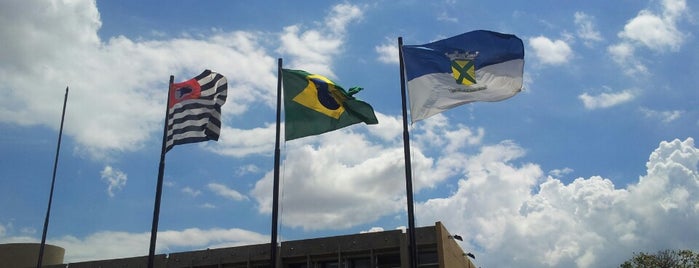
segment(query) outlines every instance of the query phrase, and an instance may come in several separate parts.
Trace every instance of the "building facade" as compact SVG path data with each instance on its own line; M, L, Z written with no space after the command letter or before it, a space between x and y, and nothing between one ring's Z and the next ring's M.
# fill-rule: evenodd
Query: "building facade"
M277 252L277 267L286 268L399 268L409 267L409 251L407 234L400 230L385 231L281 242ZM270 267L270 244L258 244L245 246L184 252L156 255L154 266L160 268L262 268ZM433 226L416 228L416 240L418 252L418 267L427 268L475 268L471 260L454 239L459 239L458 235L451 235L439 221ZM47 266L53 268L138 268L147 266L148 256L128 258L91 261Z

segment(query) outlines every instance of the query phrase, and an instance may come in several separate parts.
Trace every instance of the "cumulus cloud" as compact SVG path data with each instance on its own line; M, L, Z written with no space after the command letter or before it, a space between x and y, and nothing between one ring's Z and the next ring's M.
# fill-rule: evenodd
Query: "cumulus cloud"
M546 37L542 36L531 38L529 40L529 45L534 49L534 53L537 59L543 64L555 65L559 65L567 63L573 56L573 52L569 45L565 41L561 40L552 40Z
M160 129L168 76L174 74L177 80L186 80L208 67L227 75L231 89L230 103L222 108L227 115L244 113L251 102L273 103L272 92L276 83L273 58L267 55L254 34L245 32L213 32L203 39L174 38L157 41L151 40L135 41L121 35L104 41L96 35L101 26L95 3L90 1L79 1L55 3L48 1L3 2L0 9L2 20L9 20L0 31L0 38L5 41L0 56L0 77L4 82L0 87L6 94L0 101L0 122L24 125L46 125L57 129L59 120L54 115L60 113L63 88L68 84L70 93L66 114L65 133L75 138L80 150L96 158L108 157L111 153L138 150ZM36 14L29 17L21 14Z
M368 126L356 125L320 135L310 139L301 139L288 142L281 175L284 210L282 215L285 219L283 224L308 230L329 229L340 229L370 223L382 217L399 213L405 209L405 188L396 185L405 185L405 161L402 140L398 138L402 132L402 127L397 123L384 124L383 122L400 122L398 118L377 113L382 124ZM413 135L417 141L411 150L411 160L413 171L413 187L415 192L434 187L461 168L466 156L456 151L467 146L474 146L480 142L481 131L463 130L461 126L451 125L439 120L438 115L435 120L426 120L424 126L413 130ZM260 213L270 213L272 205L271 192L274 175L270 172L257 182L250 195L258 202ZM451 153L447 156L436 158L429 158L424 150L431 150L448 147ZM365 133L355 131L359 127L370 129Z
M643 74L647 72L647 68L634 52L638 48L645 48L657 52L678 51L683 43L685 42L686 36L679 28L678 24L684 18L688 8L685 0L666 0L661 1L660 12L656 12L646 9L640 11L635 17L630 19L625 25L622 31L617 34L620 39L618 43L610 45L607 50L615 61L625 69L625 73L629 75Z
M527 151L513 141L503 141L496 144L452 143L479 148L474 155L457 155L454 163L429 156L430 147L439 148L444 141L432 144L420 143L414 151L415 191L419 193L445 177L458 178L455 189L449 196L432 198L416 203L417 226L431 225L440 220L453 232L463 236L462 248L476 254L481 266L508 267L514 263L528 267L614 267L640 250L652 252L668 248L697 248L693 238L699 236L699 231L694 227L699 218L699 152L692 138L663 142L651 153L646 164L647 173L628 185L616 185L609 179L602 176L579 177L566 184L569 168L555 169L545 173L538 164L521 161ZM385 148L369 141L350 127L321 135L312 141L290 143L282 181L285 225L308 229L329 228L336 226L352 226L371 222L375 218L403 214L405 204L403 186L404 170L402 152L399 143ZM146 252L148 233L102 231L81 238L66 236L48 241L67 248L66 261L139 256ZM269 242L266 235L237 229L187 229L159 232L158 253ZM271 175L267 174L256 185L251 195L259 202L261 211L270 204ZM0 224L0 242L37 242L33 237L8 235L7 227ZM440 131L441 122L427 128L434 132ZM427 131L415 129L416 136L426 135ZM384 227L374 227L367 231L381 231ZM103 241L116 241L108 246L101 245ZM335 142L341 136L347 139L339 144ZM443 132L454 131L448 127L444 127ZM308 208L309 201L314 204L313 209ZM326 174L339 174L330 178Z
M107 190L109 197L114 197L114 192L117 190L121 190L126 184L128 179L127 174L118 169L113 168L110 166L105 166L101 173L100 173L102 180L106 182L108 186Z
M403 153L401 147L388 147L370 142L361 134L351 132L353 126L345 129L323 134L315 139L318 143L307 140L297 140L287 143L286 157L283 164L281 177L284 209L282 216L285 220L283 224L308 230L327 229L340 229L374 221L384 215L401 211L404 205L404 189L394 186L404 184ZM274 175L270 172L257 182L251 194L257 202L261 213L271 213L272 201L271 191ZM424 167L426 158L422 157L415 157L414 166ZM343 143L335 142L341 138Z
M577 97L582 101L585 108L591 110L603 108L607 108L615 106L632 100L635 96L632 92L628 90L623 90L625 91L614 93L602 93L598 95L594 96L587 93L583 93Z
M103 41L97 34L102 24L94 1L80 1L56 3L49 1L22 1L0 3L0 22L13 26L0 28L0 39L5 40L0 55L0 77L3 81L0 89L7 94L0 101L0 122L23 125L45 125L57 129L64 87L70 86L70 94L66 114L65 133L77 140L77 151L96 159L107 159L117 153L139 150L161 129L168 76L174 75L177 81L186 80L198 74L204 69L212 69L226 76L230 85L228 103L222 107L224 116L223 129L222 137L245 135L257 137L244 140L251 147L236 153L242 147L241 140L225 140L224 146L210 150L235 157L272 151L266 146L270 128L246 130L231 128L228 124L230 118L244 114L252 105L261 104L272 108L276 106L276 63L265 48L280 46L276 49L290 58L294 66L333 76L330 66L334 57L341 52L346 26L362 18L361 7L347 4L336 5L323 20L323 28L303 30L299 25L286 27L276 40L267 33L238 31L231 32L213 31L198 38L184 37L165 37L158 40L134 40L121 35Z
M672 21L664 20L662 17L658 16L647 10L643 10L626 24L623 31L619 33L619 37L634 42L638 43L653 50L658 50L658 51L667 49L675 51L677 50L683 41L683 36L676 28L676 27Z
M523 155L522 148L512 143L483 147L480 154L469 159L470 165L459 182L457 191L448 197L431 199L416 206L421 223L430 224L437 220L442 220L452 233L459 233L464 239L462 246L465 250L476 252L482 266L507 267L514 263L527 267L610 267L617 266L641 248L651 252L668 248L697 248L692 238L699 234L694 226L699 218L699 152L691 138L660 143L647 162L648 173L625 189L613 184L611 180L598 176L579 178L568 184L556 178L543 176L544 172L535 164L514 164L513 160Z

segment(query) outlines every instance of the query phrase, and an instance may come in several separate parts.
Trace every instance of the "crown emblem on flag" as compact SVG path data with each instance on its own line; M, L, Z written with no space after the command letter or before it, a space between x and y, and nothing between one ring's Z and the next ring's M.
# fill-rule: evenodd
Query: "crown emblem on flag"
M479 53L478 51L472 52L468 51L464 52L455 51L450 53L445 53L446 56L450 58L451 61L460 60L472 61L473 60L477 57Z

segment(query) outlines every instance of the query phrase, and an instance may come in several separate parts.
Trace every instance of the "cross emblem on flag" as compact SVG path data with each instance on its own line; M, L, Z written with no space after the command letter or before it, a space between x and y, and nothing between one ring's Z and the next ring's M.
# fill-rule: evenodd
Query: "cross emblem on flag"
M472 85L476 83L475 74L475 66L472 60L460 60L458 59L451 62L451 67L453 76L458 84L467 85Z

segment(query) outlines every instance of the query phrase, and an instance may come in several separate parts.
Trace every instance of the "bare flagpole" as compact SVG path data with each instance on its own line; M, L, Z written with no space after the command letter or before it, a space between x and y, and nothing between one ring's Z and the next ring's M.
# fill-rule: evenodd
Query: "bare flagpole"
M62 135L64 120L69 89L70 88L66 87L63 106L58 138L53 170L52 180L50 190L48 205L43 228L42 238L39 251L37 266L39 268L42 266L43 256L45 245L48 227L50 214L55 183L57 166L59 157L60 148Z
M274 156L274 171L273 196L272 221L270 251L270 263L272 268L277 267L277 237L278 221L279 177L280 155L280 123L281 113L282 79L282 58L278 58L278 77L277 100L276 127L275 149Z
M155 199L153 216L148 259L148 268L154 268L154 259L157 236L159 217L162 190L165 161L166 147L167 135L168 119L168 115L170 96L170 89L174 82L174 76L171 74L169 82L165 113L165 118L161 151L157 184L156 189L156 195Z
M404 65L402 49L403 46L402 37L398 37L399 55L400 77L402 104L403 130L404 151L406 182L406 187L407 203L409 227L408 226L410 266L412 268L417 268L417 259L418 253L415 234L414 206L413 197L412 175L409 136L407 118L406 91L405 82Z

